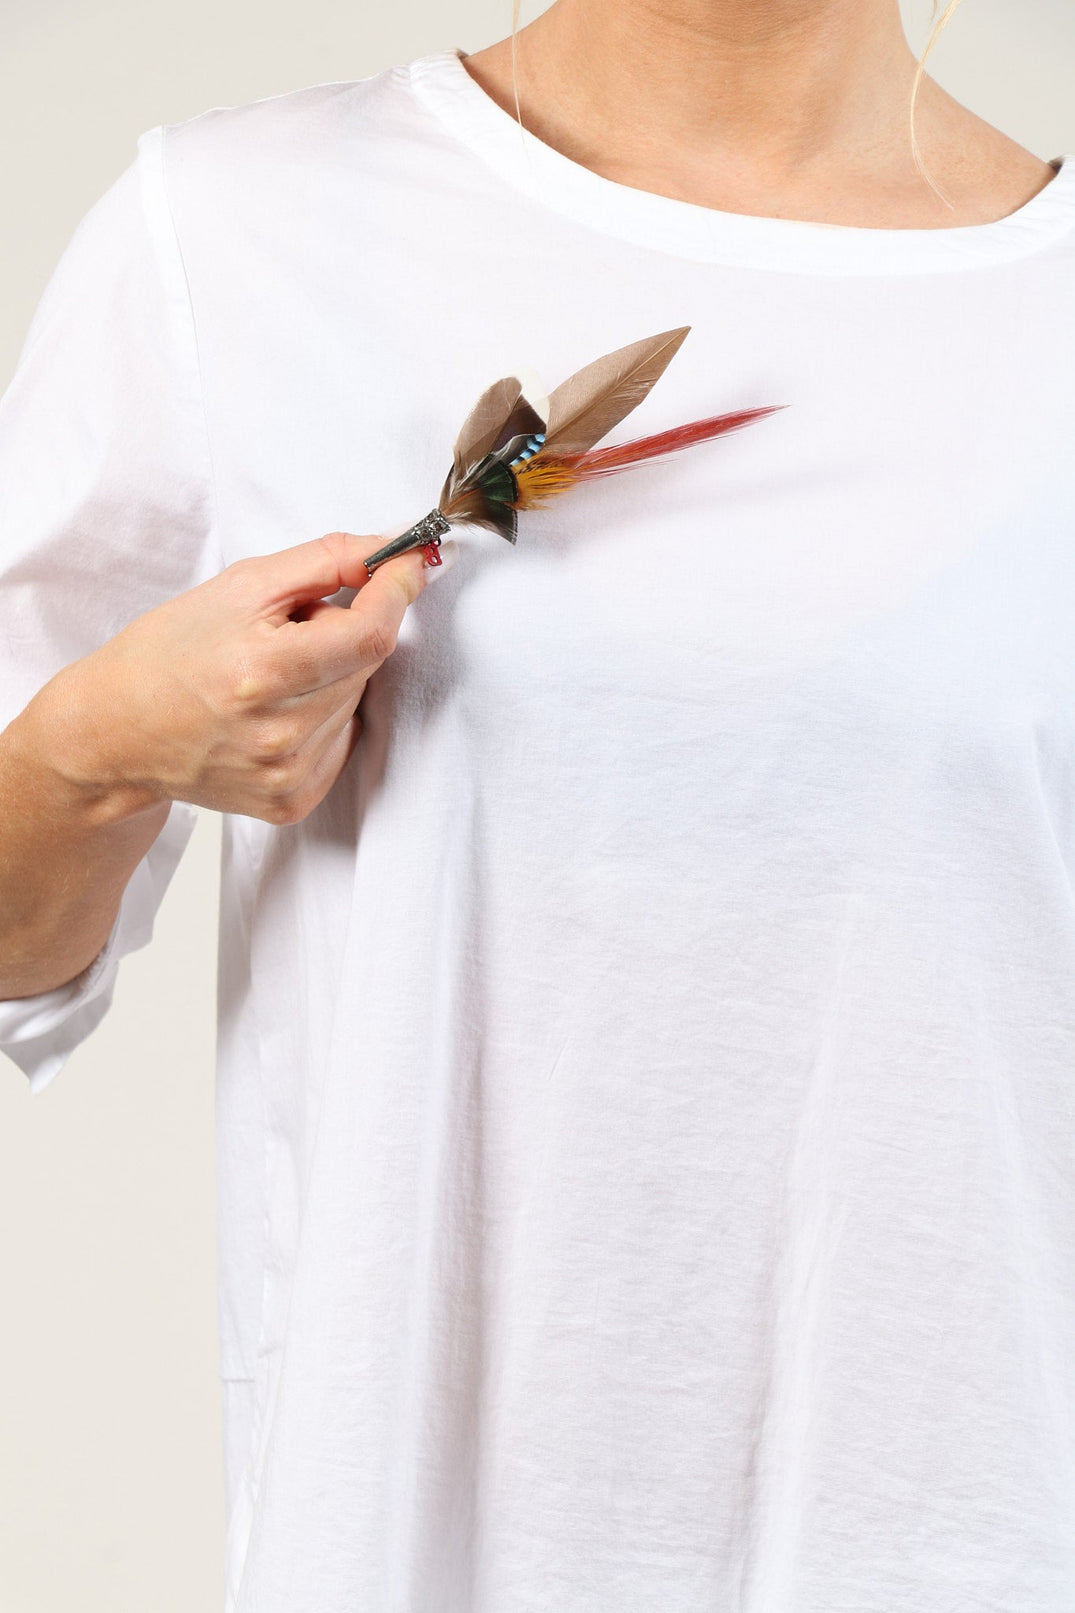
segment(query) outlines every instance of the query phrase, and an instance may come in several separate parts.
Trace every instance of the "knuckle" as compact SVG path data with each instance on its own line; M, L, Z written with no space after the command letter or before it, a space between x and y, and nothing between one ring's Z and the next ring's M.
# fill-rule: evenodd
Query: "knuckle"
M351 542L350 536L346 533L341 531L334 531L322 535L317 541L325 548L335 562L344 556Z
M264 701L267 696L268 690L262 668L254 666L248 657L239 658L229 669L225 679L227 694L231 703L241 710L258 705Z
M281 764L288 760L301 743L300 725L292 718L276 718L257 727L252 733L250 739L251 749L256 759L263 762Z
M382 662L390 655L396 646L397 638L397 631L389 622L382 620L373 620L367 626L362 643L363 656L371 661Z
M264 803L255 815L275 826L283 826L293 821L287 804L282 800L271 800Z
M265 657L241 656L231 668L228 679L228 687L232 702L241 712L269 705L284 693L284 681L280 669L274 667Z
M264 806L263 813L267 821L275 825L282 826L298 823L308 816L314 803L304 790L292 790L285 793L273 796Z
M261 785L273 799L283 799L293 794L301 785L303 777L303 768L299 759L293 754L274 758L267 758L260 765Z
M227 565L220 574L220 580L227 586L236 591L243 591L249 587L258 569L259 563L256 557L243 556Z

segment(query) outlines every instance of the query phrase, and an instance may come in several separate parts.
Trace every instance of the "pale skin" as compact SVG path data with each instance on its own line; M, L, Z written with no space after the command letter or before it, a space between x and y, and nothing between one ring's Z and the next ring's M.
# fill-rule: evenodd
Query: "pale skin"
M419 548L384 563L367 578L364 561L384 540L340 532L230 565L217 576L138 617L110 641L54 676L0 736L0 998L35 995L79 974L105 943L130 874L163 827L173 798L282 825L300 822L330 790L362 732L357 708L368 679L393 651L404 614L432 575ZM330 600L341 588L357 590L349 607Z
M917 63L903 30L898 0L559 0L515 36L519 108L524 128L571 159L618 183L725 211L874 228L942 228L991 222L1016 210L1056 176L1051 166L951 98L926 72L919 85L914 124L922 161L950 207L925 181L913 162L909 130L910 96ZM466 56L465 67L482 88L514 118L511 39Z
M361 737L357 707L369 678L393 651L405 612L431 576L418 549L384 564L368 580L362 562L383 538L335 533L229 566L219 576L139 617L108 643L59 672L0 735L0 1000L38 994L80 974L106 941L127 883L177 799L282 825L300 823L329 792ZM1056 176L1050 166L955 101L926 74L920 85L915 122L921 157L949 205L927 184L912 161L907 112L915 65L895 0L558 0L517 35L516 59L522 123L540 139L573 160L618 183L726 211L875 228L942 228L991 222L1017 210ZM466 68L485 92L514 116L511 40L467 56ZM330 601L341 588L358 590L348 607Z

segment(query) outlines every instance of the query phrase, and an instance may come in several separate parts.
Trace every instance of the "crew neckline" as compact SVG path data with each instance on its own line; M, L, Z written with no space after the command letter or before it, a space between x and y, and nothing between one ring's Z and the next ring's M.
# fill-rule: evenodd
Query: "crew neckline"
M954 271L1013 261L1037 252L1075 229L1075 154L1051 159L1057 176L1013 213L985 224L924 229L861 227L727 212L621 184L579 164L527 132L466 72L463 49L454 47L414 59L401 70L419 101L444 127L511 185L545 206L589 228L674 257L789 273L890 274Z

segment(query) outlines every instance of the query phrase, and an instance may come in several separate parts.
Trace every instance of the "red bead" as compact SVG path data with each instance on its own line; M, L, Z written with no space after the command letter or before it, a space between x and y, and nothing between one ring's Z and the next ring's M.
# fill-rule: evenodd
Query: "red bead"
M439 566L443 563L438 551L439 547L437 543L431 542L424 546L423 552L426 565L431 566Z

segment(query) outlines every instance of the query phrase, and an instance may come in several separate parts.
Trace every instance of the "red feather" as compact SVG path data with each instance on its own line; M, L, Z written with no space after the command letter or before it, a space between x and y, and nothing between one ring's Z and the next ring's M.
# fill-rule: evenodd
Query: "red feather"
M787 406L778 405L733 412L692 422L685 425L609 447L593 449L581 454L557 456L581 478L605 474L666 454L682 449L736 429L750 422Z

